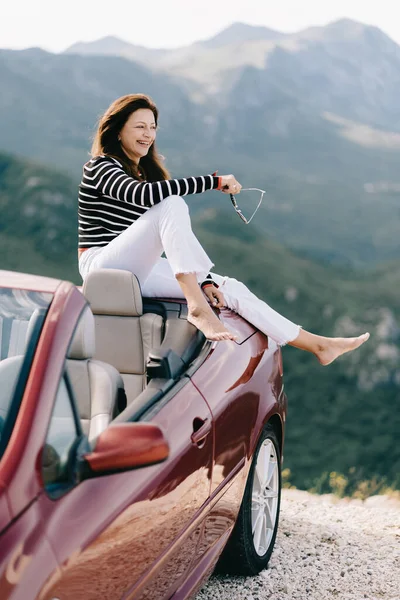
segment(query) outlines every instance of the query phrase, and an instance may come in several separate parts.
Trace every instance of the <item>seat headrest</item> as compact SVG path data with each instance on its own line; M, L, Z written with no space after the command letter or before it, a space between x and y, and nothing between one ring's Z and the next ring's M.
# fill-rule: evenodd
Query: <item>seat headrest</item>
M89 306L87 306L81 316L77 327L75 331L68 351L67 358L80 360L84 359L93 358L95 351L95 323L93 314Z
M143 307L141 291L137 278L130 271L117 269L97 269L89 273L84 282L83 287L83 293L91 307L93 314L98 315L139 316L143 315Z

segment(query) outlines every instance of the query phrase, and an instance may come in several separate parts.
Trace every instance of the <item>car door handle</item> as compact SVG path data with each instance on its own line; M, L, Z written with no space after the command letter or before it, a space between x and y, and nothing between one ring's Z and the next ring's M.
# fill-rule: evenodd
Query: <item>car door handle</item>
M212 427L211 421L207 418L204 419L196 418L193 423L194 431L191 436L192 443L198 445L202 443L204 439L208 436L211 431Z

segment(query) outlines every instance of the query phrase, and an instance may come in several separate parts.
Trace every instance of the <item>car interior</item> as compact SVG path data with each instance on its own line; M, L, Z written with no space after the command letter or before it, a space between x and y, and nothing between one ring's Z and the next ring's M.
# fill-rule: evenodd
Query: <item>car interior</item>
M151 409L174 393L174 388L185 374L196 369L208 355L211 345L199 331L186 320L187 306L182 300L143 299L137 278L128 271L112 269L100 269L89 274L81 290L88 303L80 318L66 357L66 369L78 410L83 430L91 442L114 420L121 422L147 419ZM38 317L38 311L34 311L29 322L13 319L7 353L0 362L0 416L4 421L24 356L24 349L29 342L29 336Z
M128 271L113 269L99 269L89 274L84 283L82 291L90 306L90 312L94 315L95 343L93 358L114 367L122 379L126 397L126 402L120 392L109 411L110 417L115 416L117 421L133 421L141 419L156 404L170 392L189 368L193 370L199 366L208 353L212 343L206 341L204 335L186 320L187 312L186 304L179 300L175 302L168 300L143 299L137 278ZM76 393L80 412L80 394Z

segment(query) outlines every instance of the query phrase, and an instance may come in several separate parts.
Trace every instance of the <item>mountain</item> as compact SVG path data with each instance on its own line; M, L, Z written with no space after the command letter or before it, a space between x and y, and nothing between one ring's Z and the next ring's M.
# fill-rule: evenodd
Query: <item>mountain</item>
M83 57L76 55L55 55L36 48L22 51L0 50L0 78L3 84L0 100L0 124L2 131L0 149L50 163L70 173L81 175L82 164L88 159L88 151L98 117L114 99L133 90L142 91L156 98L164 117L165 123L160 134L160 139L166 152L179 144L183 152L190 153L193 139L199 136L201 131L198 116L199 111L190 101L183 90L167 76L160 75L156 78L140 65L118 57ZM185 128L180 127L183 120Z
M384 477L400 489L400 449L396 441L400 424L396 403L400 398L399 344L400 340L400 260L383 267L367 275L320 265L306 258L297 256L280 245L268 239L252 226L245 227L234 212L216 204L196 215L192 226L216 265L215 271L241 279L258 295L276 309L305 328L322 335L354 335L369 330L372 339L355 353L343 357L327 368L320 367L314 357L289 347L284 349L285 387L289 400L289 415L284 463L292 469L292 484L307 488L315 485L324 472L336 471L347 474L350 468L353 483L376 476ZM60 172L8 155L0 154L0 252L2 269L11 269L64 278L81 283L77 268L77 198L75 181ZM188 200L191 210L202 199L193 197Z
M173 176L201 175L218 169L220 173L234 173L245 187L257 187L268 191L256 221L260 232L298 253L326 263L364 268L400 258L400 181L399 177L400 139L399 126L400 63L398 46L376 28L346 20L288 35L237 23L211 40L176 50L150 50L137 47L148 56L157 56L157 73L146 58L146 65L117 56L67 54L55 55L36 49L25 51L0 51L0 74L4 92L0 98L0 150L39 160L71 174L78 186L83 164L87 159L96 119L112 100L123 94L138 91L150 94L160 107L159 147ZM128 52L131 45L111 37L96 46L85 45L86 50ZM221 197L209 195L194 205L194 212L211 207ZM255 200L242 193L240 200L243 210L249 212ZM188 71L188 77L176 73L179 65Z
M115 36L107 36L91 42L77 42L67 48L63 53L68 54L118 56L127 58L140 63L147 67L158 69L179 63L182 58L187 58L205 50L214 50L228 45L247 42L277 40L286 37L283 33L261 26L253 26L237 22L210 38L185 47L170 49L154 49L133 44Z
M293 34L293 37L298 37L304 39L327 40L341 43L346 40L360 40L366 35L374 35L383 40L387 40L388 36L381 31L378 27L363 24L363 23L347 18L342 18L329 23L325 26L316 26L310 27Z
M321 113L327 111L376 127L400 131L400 110L397 100L400 83L400 47L378 28L346 19L342 19L322 27L313 27L291 34L285 34L264 28L238 23L233 24L213 38L181 48L160 50L146 49L113 39L105 38L89 43L71 46L66 52L106 54L114 53L134 60L153 70L177 77L196 101L207 102L207 97L212 96L214 102L229 104L230 97L246 69L253 68L255 81L250 91L257 95L259 78L267 86L278 89L296 99L299 105L306 103L308 107Z
M132 44L115 36L108 36L92 42L78 42L67 48L63 53L67 54L94 55L111 56L118 56L136 61L145 65L150 61L152 62L165 53L165 50L152 49Z
M250 42L264 40L274 40L286 38L286 34L263 26L254 26L238 22L236 22L231 25L214 36L206 40L196 43L196 45L203 47L215 49L226 45L235 44L238 42Z

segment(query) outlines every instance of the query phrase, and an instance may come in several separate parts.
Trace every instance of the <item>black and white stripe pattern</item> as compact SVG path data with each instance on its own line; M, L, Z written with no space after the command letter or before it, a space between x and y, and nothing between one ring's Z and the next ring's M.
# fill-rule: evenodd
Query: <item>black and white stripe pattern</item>
M106 156L92 158L84 167L82 180L79 189L79 247L105 246L148 210L169 196L174 195L184 196L190 194L201 193L218 187L219 178L211 175L183 179L165 180L151 183L138 181L127 175L122 166L116 159Z

